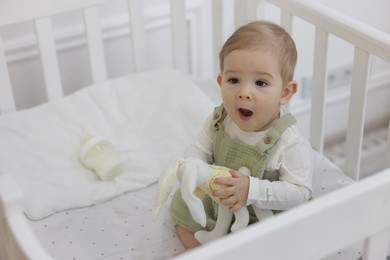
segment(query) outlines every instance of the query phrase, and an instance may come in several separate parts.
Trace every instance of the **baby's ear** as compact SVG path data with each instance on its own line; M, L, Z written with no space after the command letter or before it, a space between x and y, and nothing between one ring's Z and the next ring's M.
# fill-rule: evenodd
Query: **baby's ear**
M217 82L221 88L222 81L222 77L221 74L218 74L217 78Z
M281 101L280 99L280 104L283 105L287 104L295 93L297 92L298 86L296 81L292 80L293 81L290 81L283 87Z

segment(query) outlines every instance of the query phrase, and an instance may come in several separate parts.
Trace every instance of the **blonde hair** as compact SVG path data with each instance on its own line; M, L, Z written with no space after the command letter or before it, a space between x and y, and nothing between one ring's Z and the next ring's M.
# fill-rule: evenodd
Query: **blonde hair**
M260 48L269 48L278 57L281 75L284 82L287 82L293 79L297 58L297 52L295 44L290 35L280 26L267 21L256 21L247 24L237 29L228 39L223 46L219 54L221 72L223 72L224 66L224 58L231 52L235 50L248 50Z

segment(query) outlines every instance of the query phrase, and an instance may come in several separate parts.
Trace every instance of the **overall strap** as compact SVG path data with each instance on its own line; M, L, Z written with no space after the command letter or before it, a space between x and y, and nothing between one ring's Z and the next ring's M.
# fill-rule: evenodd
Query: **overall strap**
M275 123L271 129L269 129L265 137L256 145L260 153L263 154L275 144L283 133L286 130L292 125L296 123L296 120L292 114L288 113L283 115L275 122Z
M226 111L224 108L223 104L219 105L221 106L215 107L213 115L213 118L210 127L212 132L219 131L219 130L223 131L223 121L227 115Z

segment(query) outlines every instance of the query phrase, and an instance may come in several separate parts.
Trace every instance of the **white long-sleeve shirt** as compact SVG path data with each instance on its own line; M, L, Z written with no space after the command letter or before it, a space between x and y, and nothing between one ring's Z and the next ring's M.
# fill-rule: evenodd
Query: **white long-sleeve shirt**
M284 132L274 146L270 149L270 158L266 166L264 175L268 179L259 179L255 177L250 177L247 205L252 205L259 208L277 210L286 210L307 201L311 197L312 187L312 158L311 147L307 140L301 135L297 128L293 125ZM185 151L185 157L196 157L208 163L213 163L212 138L212 132L210 126L213 114L211 114L204 124L202 129L199 134L197 140ZM241 130L227 115L223 122L224 131L230 138L238 140L251 145L255 145L266 135L267 131L257 132L246 132Z

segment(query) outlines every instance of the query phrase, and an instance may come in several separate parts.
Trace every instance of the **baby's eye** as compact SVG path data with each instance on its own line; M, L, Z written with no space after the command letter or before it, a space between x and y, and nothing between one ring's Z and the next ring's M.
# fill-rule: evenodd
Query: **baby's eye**
M264 87L268 84L266 82L261 80L257 80L255 83L256 85L262 87Z
M232 78L228 79L228 82L232 84L238 84L239 83L239 79L235 78Z

